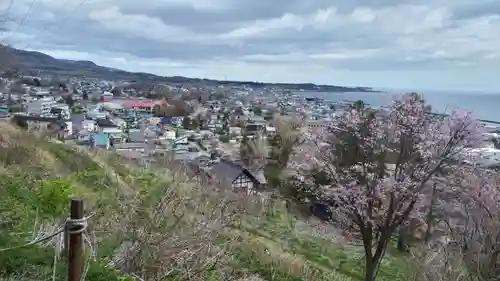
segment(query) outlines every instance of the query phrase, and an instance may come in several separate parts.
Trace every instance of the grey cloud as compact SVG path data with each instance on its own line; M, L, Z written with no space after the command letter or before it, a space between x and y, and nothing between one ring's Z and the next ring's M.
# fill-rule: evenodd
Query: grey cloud
M267 44L249 44L243 47L234 47L221 44L208 47L204 45L188 43L179 43L173 42L169 43L161 42L145 38L128 37L103 29L101 25L87 20L73 18L69 20L63 25L46 25L43 30L31 26L23 31L37 35L35 40L29 47L44 49L77 50L87 52L93 52L97 53L102 51L124 53L148 59L158 59L165 58L173 60L188 61L207 59L224 56L235 57L249 54L269 51L271 45ZM73 33L67 31L72 29ZM280 50L274 50L279 53Z
M465 3L462 5L458 5L454 10L454 16L457 20L474 18L479 16L492 15L500 15L500 2L493 0L478 0L473 2Z
M227 10L200 11L191 6L169 6L167 5L158 7L130 5L124 5L122 11L127 14L133 14L142 13L146 15L160 18L166 25L178 25L190 27L194 32L222 32L230 30L231 28L242 27L250 21L263 20L277 18L287 13L294 14L304 14L311 13L319 9L323 9L333 5L331 0L315 0L311 1L297 0L239 0L234 2ZM414 3L423 2L420 0L352 0L348 1L336 1L335 6L342 12L347 12L358 6L371 7L383 7L408 3Z
M256 63L293 64L294 58L280 55L298 53L305 54L303 63L314 63L334 68L354 70L395 69L420 69L451 66L471 61L476 57L486 56L490 50L473 44L455 46L449 43L453 36L459 36L461 26L465 20L472 20L479 16L500 12L500 4L495 1L464 0L448 1L448 11L452 13L450 18L442 18L438 12L426 22L414 14L405 22L405 8L397 9L397 5L407 4L429 6L429 12L446 6L431 0L345 0L341 1L321 0L218 0L221 8L207 9L185 4L168 4L168 1L150 0L152 5L146 5L135 0L116 0L88 1L80 10L59 10L40 0L19 32L36 36L36 40L29 41L30 46L35 49L73 50L92 53L115 52L145 59L164 59L194 63L211 60L246 61ZM115 29L88 17L89 12L100 10L117 5L124 17L141 15L159 20L165 27L157 26L159 34L149 37ZM298 16L296 21L310 22L299 28L290 21L280 28L270 27L255 31L256 36L244 36L228 39L221 36L235 30L250 27L259 21L278 19L286 14ZM375 22L362 22L349 18L351 12L358 7L384 10L375 16ZM334 1L337 13L320 28L310 18L316 11L330 7ZM352 50L352 58L316 60L307 59L308 55L340 52L344 50ZM171 38L182 34L172 34L166 26L182 28L197 38L186 40ZM26 9L28 0L18 0L23 4L12 12L18 23ZM356 57L355 52L372 49L381 50L376 55ZM450 55L433 56L432 51L439 48ZM478 50L463 51L459 50L474 47ZM387 17L395 17L393 22L386 22ZM275 59L262 59L261 55L270 56ZM141 26L145 31L153 27ZM25 42L16 42L22 48ZM428 14L427 10L422 13L422 17ZM458 30L451 34L451 28ZM473 33L472 27L466 31Z

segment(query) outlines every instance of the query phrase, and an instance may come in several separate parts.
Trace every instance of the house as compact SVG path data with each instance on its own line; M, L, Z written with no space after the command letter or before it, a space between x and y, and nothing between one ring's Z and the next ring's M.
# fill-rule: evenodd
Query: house
M131 109L137 112L151 114L154 106L154 103L151 101L144 101L140 100L142 101L135 101L126 103L122 106L127 109Z
M64 131L66 136L71 136L73 133L73 123L70 121L65 121L66 126L65 127Z
M159 124L164 125L181 126L184 118L183 116L175 116L173 117L167 116L165 117L161 117Z
M163 134L163 138L167 140L175 140L176 136L176 132L174 131L165 131Z
M267 184L263 176L259 175L253 171L235 162L228 160L221 159L218 163L214 164L211 169L211 173L213 177L221 184L229 186L236 192L245 192L250 193L258 191L265 189Z
M97 110L89 110L86 115L87 118L90 119L94 120L99 119L105 119L107 115L106 112L102 112Z
M115 123L110 120L106 118L97 118L96 121L97 126L99 126L101 128L116 128L118 127Z
M215 137L215 135L212 131L208 130L200 130L199 133L200 136L204 138L210 138Z
M164 125L171 125L173 124L172 117L167 116L165 117L161 117L160 122L159 120L159 124Z
M108 134L114 138L121 138L123 133L122 129L118 127L115 123L110 120L105 118L106 119L96 119L96 123L99 132Z
M179 127L182 126L183 121L184 117L182 116L173 116L175 117L171 117L172 123L172 125L179 126Z
M105 149L107 150L110 148L111 144L109 135L105 133L98 133L94 135L91 138L92 147L95 148Z
M113 99L113 93L106 91L104 91L101 95L102 99L105 100L109 100Z
M96 124L94 120L83 120L81 123L81 128L84 130L88 130L86 131L92 132L96 130Z
M145 138L148 139L154 139L158 137L159 136L159 132L156 127L157 126L152 126L150 127L146 127L143 132Z
M86 130L83 130L77 133L77 135L76 140L78 144L83 145L90 144L91 142L91 134L90 132Z
M125 129L127 127L127 123L124 119L116 117L115 117L111 119L114 124L119 128L121 129Z
M117 151L136 151L143 152L147 150L148 144L144 143L134 142L136 143L124 143L116 144L114 145L114 149Z
M239 136L242 134L242 128L240 127L229 127L229 133L230 135Z
M271 136L276 134L276 127L267 125L265 128L265 131L267 135Z
M194 176L203 184L212 184L215 182L214 181L211 174L209 170L209 166L211 161L210 157L206 155L201 155L196 158L195 158L190 161L186 162L186 165L188 169L187 171L190 175Z
M174 140L174 144L178 145L181 144L188 144L188 137L186 136L182 136L180 137L179 137Z
M143 131L142 131L138 129L133 129L129 130L128 138L128 142L141 143L145 143L145 141L146 139L144 134Z
M330 120L326 120L322 119L324 120L308 120L307 125L308 128L312 130L324 129L329 127L333 124L332 123Z
M3 117L8 117L9 115L9 108L7 104L0 104L0 116Z
M130 130L129 131L128 138L128 142L139 143L145 143L146 139L144 132L139 129L132 129Z
M111 136L115 138L121 138L123 133L123 132L120 128L114 127L100 127L100 128L99 132L108 134Z
M66 119L70 119L71 115L71 111L69 106L66 104L60 103L56 103L51 106L50 113L59 117L59 118Z

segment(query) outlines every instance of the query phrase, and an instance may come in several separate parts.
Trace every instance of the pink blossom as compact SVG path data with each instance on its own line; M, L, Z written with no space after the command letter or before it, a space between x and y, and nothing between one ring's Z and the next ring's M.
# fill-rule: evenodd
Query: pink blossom
M313 190L317 198L326 202L337 202L332 208L335 219L350 228L354 226L356 230L370 246L367 258L377 262L387 246L387 239L402 224L411 217L420 217L422 207L426 200L424 191L433 181L443 177L439 174L442 169L456 169L461 165L464 152L482 145L484 127L467 112L454 112L450 116L444 117L429 115L421 97L415 94L406 94L396 98L386 112L367 109L352 109L347 111L328 132L320 136L312 134L304 134L305 140L292 157L290 168L296 169L297 173L305 175L307 170L318 169L326 173L331 181L328 185L315 186ZM375 241L378 246L372 253L371 246ZM380 233L379 240L375 240L373 233ZM459 186L468 185L463 181ZM306 182L313 185L313 181Z

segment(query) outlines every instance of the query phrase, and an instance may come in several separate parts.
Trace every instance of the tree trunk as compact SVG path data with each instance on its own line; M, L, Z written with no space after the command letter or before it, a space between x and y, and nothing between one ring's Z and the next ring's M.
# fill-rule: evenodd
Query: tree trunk
M364 281L375 281L377 276L378 269L381 259L381 258L375 259L377 258L372 258L365 256L365 272Z
M403 226L400 226L398 234L397 249L402 252L408 252L408 247L409 249L408 242L408 230L406 226L405 225L401 225Z
M436 205L437 197L437 188L436 184L434 184L432 192L430 206L426 216L425 222L427 227L426 226L426 231L424 239L426 245L429 245L430 241L431 241L434 221L434 216L435 218L434 211L434 206Z

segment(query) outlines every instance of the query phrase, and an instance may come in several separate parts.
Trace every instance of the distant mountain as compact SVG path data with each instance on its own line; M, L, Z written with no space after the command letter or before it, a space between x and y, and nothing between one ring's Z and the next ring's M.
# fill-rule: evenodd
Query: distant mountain
M189 84L195 86L206 86L223 85L242 86L246 85L253 88L276 87L291 90L345 92L375 92L372 88L366 87L348 87L328 85L318 85L310 83L268 83L245 81L222 81L207 79L189 78L180 76L166 77L156 75L148 73L134 72L129 72L122 70L100 66L91 61L87 61L58 59L43 53L34 51L27 51L8 47L5 49L6 54L19 70L23 72L36 73L45 73L66 75L73 76L81 76L99 78L113 80L126 80L138 82L156 83Z

